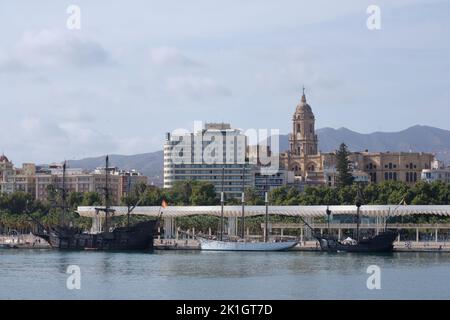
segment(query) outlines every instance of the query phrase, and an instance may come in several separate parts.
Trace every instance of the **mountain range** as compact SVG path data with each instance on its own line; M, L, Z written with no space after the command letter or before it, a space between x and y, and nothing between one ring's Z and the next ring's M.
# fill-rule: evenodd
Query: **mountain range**
M450 164L450 131L428 126L417 125L398 132L376 132L368 134L363 134L344 128L335 129L331 128L324 128L316 130L319 141L319 150L323 152L330 152L336 150L342 142L345 142L351 151L362 151L367 150L375 152L377 151L386 152L386 151L425 152L435 153L438 159ZM157 151L155 152L132 155L110 155L110 161L112 166L116 166L122 169L136 169L150 178L150 181L156 185L161 185L163 181L163 151ZM100 166L104 166L104 156L69 161L69 166L75 168L82 168L90 170ZM285 150L289 149L288 135L280 135L280 150Z

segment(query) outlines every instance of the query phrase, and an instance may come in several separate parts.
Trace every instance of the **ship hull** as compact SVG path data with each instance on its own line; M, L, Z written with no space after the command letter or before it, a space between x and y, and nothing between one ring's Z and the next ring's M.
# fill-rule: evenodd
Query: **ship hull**
M369 239L365 239L361 240L355 244L347 244L340 242L333 238L320 237L316 237L319 242L322 251L333 252L364 252L368 253L373 252L393 252L393 244L398 235L398 233L391 231L387 231Z
M127 250L152 250L155 231L157 227L157 221L144 221L128 227L123 227L117 228L111 232L105 232L94 234L78 232L72 229L55 229L46 234L36 234L40 237L48 242L52 248L70 250L114 250L118 251Z
M283 251L288 250L294 247L298 243L294 241L284 242L237 242L219 241L203 239L199 239L200 243L201 250L214 251Z

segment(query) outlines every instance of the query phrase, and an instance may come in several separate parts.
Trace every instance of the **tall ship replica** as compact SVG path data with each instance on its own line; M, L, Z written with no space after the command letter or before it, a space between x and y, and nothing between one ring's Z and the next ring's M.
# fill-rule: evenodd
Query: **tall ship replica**
M222 181L221 204L220 231L219 238L218 240L210 239L198 236L197 237L200 243L201 250L216 251L285 251L290 249L297 245L299 241L287 241L273 242L269 241L268 228L268 192L266 191L265 196L266 211L265 216L265 228L264 241L248 241L245 237L244 224L245 226L245 195L244 191L245 181L245 165L242 182L242 205L241 228L241 233L240 238L236 240L224 239L223 235L224 203L224 193L223 189L224 177L224 169L222 169ZM266 181L266 188L267 189L267 179Z
M150 220L141 222L134 224L130 224L130 216L131 212L139 202L134 205L128 207L128 217L126 226L118 227L110 226L109 221L109 217L114 215L114 210L110 208L110 204L109 183L108 178L110 169L109 166L109 158L107 155L105 170L104 206L96 208L98 214L103 213L104 219L103 230L96 232L85 232L81 229L67 225L64 216L67 211L66 199L67 193L65 188L66 170L66 164L63 165L62 200L63 213L58 226L49 228L45 227L35 220L38 223L40 231L34 234L49 243L52 248L60 249L79 250L115 250L119 251L128 250L152 250L153 246L154 236L157 230L159 220Z
M357 210L356 219L356 234L355 239L348 238L344 240L340 240L331 234L330 229L328 226L328 235L322 235L315 233L313 229L304 221L304 222L313 232L314 237L318 240L322 251L331 252L363 252L367 253L386 252L393 252L393 244L398 236L398 232L387 229L387 220L383 231L376 235L367 237L361 237L360 232L360 208L362 204L361 192L359 188L356 203ZM328 225L329 227L331 211L327 209Z

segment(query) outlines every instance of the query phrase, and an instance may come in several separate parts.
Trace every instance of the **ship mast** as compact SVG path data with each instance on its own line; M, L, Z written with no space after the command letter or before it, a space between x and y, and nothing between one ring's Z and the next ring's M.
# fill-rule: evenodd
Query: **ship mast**
M241 226L241 238L244 239L245 235L245 171L245 163L244 161L242 180L242 200L241 198L242 203L242 207Z
M268 196L268 175L266 175L265 186L265 210L265 233L264 242L268 242L268 207L269 203Z
M362 186L358 185L358 189L356 198L356 202L355 204L357 208L356 220L356 241L359 242L360 234L359 236L360 222L360 207L362 206L362 202L361 187Z
M127 226L129 227L130 224L130 220L131 206L128 199L127 204L128 202L127 213ZM128 193L127 195L130 200L131 190L131 172L129 177L128 175Z
M105 173L105 186L104 190L105 194L105 232L108 232L108 215L110 207L109 198L109 189L108 182L109 160L109 156L106 156Z
M224 215L224 173L225 169L223 166L222 171L222 181L221 202L221 211L220 228L220 241L224 240L223 239L223 227L224 221L223 223Z
M67 205L65 181L66 179L66 161L64 161L63 165L62 184L61 196L62 200L62 212L60 220L60 225L65 226L66 220L66 213Z

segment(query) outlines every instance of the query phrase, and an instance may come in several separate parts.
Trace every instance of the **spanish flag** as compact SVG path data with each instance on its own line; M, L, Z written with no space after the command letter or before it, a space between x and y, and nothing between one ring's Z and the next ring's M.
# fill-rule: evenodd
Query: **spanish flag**
M165 209L166 207L167 209L167 205L168 206L166 201L167 200L163 199L161 205L161 207Z

